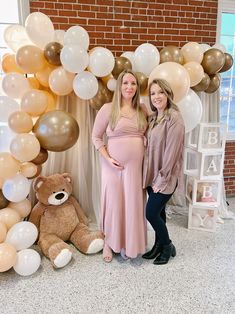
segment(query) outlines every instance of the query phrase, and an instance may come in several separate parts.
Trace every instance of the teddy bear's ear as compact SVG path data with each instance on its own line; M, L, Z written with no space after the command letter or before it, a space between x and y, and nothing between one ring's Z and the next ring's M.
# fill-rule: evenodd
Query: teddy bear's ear
M33 184L33 188L36 193L40 187L46 179L46 177L44 176L38 176L35 180Z
M63 173L62 175L68 182L72 184L72 179L71 175L67 173Z

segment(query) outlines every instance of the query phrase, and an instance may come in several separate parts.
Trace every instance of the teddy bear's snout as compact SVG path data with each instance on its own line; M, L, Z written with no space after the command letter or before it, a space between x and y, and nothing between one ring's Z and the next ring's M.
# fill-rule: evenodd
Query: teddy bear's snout
M58 193L59 194L56 194L55 198L58 200L64 199L63 198L65 195L65 193Z

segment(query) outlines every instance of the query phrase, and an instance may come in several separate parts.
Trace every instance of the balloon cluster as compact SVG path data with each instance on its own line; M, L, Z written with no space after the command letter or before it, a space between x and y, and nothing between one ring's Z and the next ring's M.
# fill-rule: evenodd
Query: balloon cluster
M0 273L8 270L13 267L18 274L24 276L28 276L37 271L41 263L41 258L37 251L31 248L30 248L36 240L38 235L38 231L34 224L26 221L21 221L26 217L27 217L31 210L31 202L27 199L17 203L9 202L0 190L0 262Z

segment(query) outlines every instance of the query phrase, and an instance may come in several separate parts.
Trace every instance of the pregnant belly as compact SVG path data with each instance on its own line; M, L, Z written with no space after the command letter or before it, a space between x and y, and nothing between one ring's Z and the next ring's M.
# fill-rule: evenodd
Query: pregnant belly
M108 140L108 151L111 157L115 159L124 165L124 164L129 162L134 161L142 162L143 158L144 150L144 142L142 137L120 137L118 138L112 138Z

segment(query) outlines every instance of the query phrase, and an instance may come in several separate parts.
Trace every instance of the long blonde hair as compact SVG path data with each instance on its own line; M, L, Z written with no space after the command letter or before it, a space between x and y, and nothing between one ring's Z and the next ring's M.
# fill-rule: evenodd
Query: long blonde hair
M132 105L134 109L135 109L137 113L137 117L138 129L141 130L146 128L147 124L146 116L145 115L141 107L140 102L140 87L138 79L135 73L131 70L127 69L120 73L118 77L115 91L113 97L112 102L112 106L110 118L110 126L112 130L114 129L120 117L122 100L121 87L124 75L129 73L134 76L136 80L137 88L136 92L132 100Z
M166 96L167 98L167 105L165 110L172 108L178 111L179 111L178 107L177 106L173 101L173 99L174 95L170 85L166 80L162 79L155 79L150 83L149 88L149 100L150 106L152 111L156 111L156 115L158 114L157 112L157 108L152 104L151 99L151 86L155 84L157 84L161 89Z

